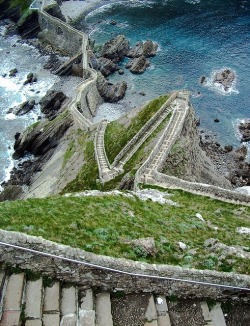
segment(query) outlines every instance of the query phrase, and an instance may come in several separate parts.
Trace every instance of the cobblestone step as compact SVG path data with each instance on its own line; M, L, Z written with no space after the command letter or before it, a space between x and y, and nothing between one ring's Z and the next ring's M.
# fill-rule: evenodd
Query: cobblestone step
M107 293L100 293L96 295L96 326L113 326L113 320L111 312L111 308L110 293L106 292Z
M1 326L8 326L19 325L20 315L21 314L23 290L24 282L24 276L23 272L18 274L13 274L9 277L6 289L5 296L3 304L3 312L1 322Z

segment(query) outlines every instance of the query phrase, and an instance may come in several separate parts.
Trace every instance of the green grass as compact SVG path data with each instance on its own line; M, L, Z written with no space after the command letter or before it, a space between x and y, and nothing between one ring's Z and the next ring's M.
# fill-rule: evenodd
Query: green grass
M178 203L178 207L159 204L149 200L144 202L136 198L129 198L118 196L94 197L53 197L46 199L33 199L0 203L0 228L13 231L18 231L38 236L42 236L47 239L100 254L158 263L171 264L197 268L227 271L235 271L248 274L250 273L249 261L239 258L219 259L219 253L208 253L204 247L204 240L214 238L227 245L237 245L249 247L249 235L241 235L236 232L236 227L250 227L250 208L226 203L200 196L193 195L182 191L171 191L173 201ZM157 253L153 256L149 256L141 249L125 242L144 237L153 237L156 243ZM189 246L190 252L182 252L177 245L177 241L181 241ZM200 213L207 223L202 222L195 217L195 213Z
M95 159L94 145L93 140L90 139L88 134L78 129L77 134L77 139L75 142L71 142L65 154L64 159L64 163L66 164L73 154L75 150L79 150L83 152L84 160L83 164L76 178L71 182L63 189L62 193L73 192L81 191L89 189L99 189L100 187L98 180L99 176L98 167L97 163Z
M105 134L105 145L106 153L110 163L112 163L117 155L122 149L145 124L160 108L164 104L168 98L168 94L157 98L153 100L144 107L136 116L137 117L132 118L130 124L127 128L123 125L116 121L109 123L106 129Z

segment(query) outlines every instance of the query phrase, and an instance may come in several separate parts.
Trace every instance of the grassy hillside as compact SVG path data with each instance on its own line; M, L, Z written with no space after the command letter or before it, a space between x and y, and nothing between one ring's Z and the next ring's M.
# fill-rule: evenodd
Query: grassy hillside
M206 269L214 269L224 271L235 271L250 274L249 260L237 257L231 254L227 255L223 252L210 252L204 245L205 240L212 238L218 239L222 243L228 246L244 246L246 253L250 251L249 236L236 233L236 227L250 227L250 207L238 206L191 194L181 191L171 191L171 200L177 203L177 206L155 203L151 200L142 201L135 197L130 198L122 196L80 197L54 197L46 199L31 199L23 201L5 202L0 204L0 228L43 237L47 239L100 254L158 263L171 264ZM156 252L152 255L148 254L142 246L131 243L133 239L153 237L156 244ZM180 249L178 242L183 242L189 247L184 250ZM195 216L199 212L205 221L201 221Z

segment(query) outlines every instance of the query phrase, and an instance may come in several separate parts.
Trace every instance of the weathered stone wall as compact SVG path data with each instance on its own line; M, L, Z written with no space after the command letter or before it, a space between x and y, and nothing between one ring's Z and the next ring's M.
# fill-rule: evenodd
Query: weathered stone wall
M41 37L46 39L53 47L54 49L58 49L62 52L70 56L74 56L82 51L83 38L89 38L85 34L78 31L66 23L57 18L53 17L44 11L39 11L39 24L42 31L41 33Z
M123 290L125 293L146 292L192 298L211 298L216 299L229 298L239 300L250 301L249 291L226 288L221 288L213 286L190 283L174 280L166 280L157 278L143 277L136 275L128 275L117 272L79 264L78 263L65 261L59 258L47 257L30 252L0 245L0 262L11 266L29 270L60 280L77 284L85 288L90 288L99 289L106 291ZM0 241L67 258L86 262L126 272L130 272L136 274L145 274L157 277L165 277L212 283L242 287L246 288L250 286L250 277L246 275L241 275L233 273L223 273L190 269L166 265L154 265L126 260L97 255L77 249L47 241L40 237L34 237L15 232L0 230Z

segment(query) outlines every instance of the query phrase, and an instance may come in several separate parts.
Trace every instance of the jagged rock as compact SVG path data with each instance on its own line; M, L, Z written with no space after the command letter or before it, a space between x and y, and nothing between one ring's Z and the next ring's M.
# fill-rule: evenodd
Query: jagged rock
M17 68L14 68L10 70L9 73L9 77L15 77L18 71Z
M99 61L93 53L92 51L88 51L88 62L89 62L91 67L96 70L99 70L100 66Z
M134 73L139 74L143 73L146 69L146 68L150 66L150 64L149 60L147 60L145 56L143 56L143 55L138 58L131 59L125 67L130 69L130 72Z
M35 100L30 100L32 101L26 101L15 107L8 110L8 113L12 113L16 115L23 115L27 113L33 109L36 103L35 104Z
M240 123L239 128L239 130L242 136L241 141L242 142L246 142L250 141L250 120L248 120L248 121Z
M18 31L24 39L25 38L32 38L37 37L37 36L40 31L40 26L38 20L38 12L34 10L33 10L29 12L29 14L24 18L26 19L19 20L18 25Z
M103 46L101 55L104 57L109 59L115 62L117 62L123 59L127 54L129 50L129 42L125 37L124 35L118 35L117 37L112 39L104 44Z
M143 55L146 57L151 57L156 55L158 44L150 40L145 41L147 42L138 42L135 47L130 49L127 55L129 57L133 58L137 58Z
M68 128L72 125L73 121L71 115L63 113L61 115L52 121L42 121L37 125L34 126L34 128L30 127L25 130L17 139L14 144L14 151L13 158L18 159L22 157L26 152L30 153L34 155L42 155L46 154L49 150L54 148L57 146L60 139L64 134Z
M15 200L19 198L21 198L21 196L23 192L22 187L18 185L9 185L4 188L4 189L0 194L0 202L2 202L8 200Z
M49 69L53 71L54 70L58 69L61 65L62 63L60 59L53 53L51 53L49 58L47 62L43 67L45 69Z
M231 87L233 82L235 79L235 73L229 69L226 69L216 73L214 77L213 83L218 83L222 85L225 91L226 91Z
M104 57L100 57L98 60L99 65L99 69L103 76L109 76L109 75L117 70L118 70L118 66L113 61L109 59Z
M153 237L150 237L146 238L142 238L134 240L131 241L131 242L134 246L135 247L141 251L141 254L143 256L153 256L156 254L157 250L155 244L154 238ZM138 252L139 254L140 256L140 253Z
M26 79L23 84L24 85L29 84L27 83L32 83L37 82L37 78L33 73L29 73L26 78Z
M101 75L98 76L97 84L97 88L99 93L104 100L112 103L117 102L123 98L125 94L127 87L127 86L126 82L123 81L116 84L115 85L111 83L110 83Z
M53 1L48 5L43 8L44 10L45 11L52 16L61 20L65 22L66 22L66 19L62 13L59 5L56 1Z
M39 103L41 107L41 112L45 114L45 117L49 119L50 120L52 120L57 116L58 112L60 109L64 100L66 99L66 95L62 92L61 91L49 90L46 94L40 101Z

